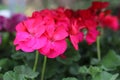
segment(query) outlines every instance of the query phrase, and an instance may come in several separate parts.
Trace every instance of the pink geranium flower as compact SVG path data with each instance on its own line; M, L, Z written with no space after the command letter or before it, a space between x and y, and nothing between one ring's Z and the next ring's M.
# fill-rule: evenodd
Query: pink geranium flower
M16 30L17 32L16 37L14 41L14 45L16 45L16 50L19 50L20 49L26 52L31 52L40 48L44 46L47 40L44 36L40 36L44 33L45 29L45 28L43 24L42 24L38 22L42 20L30 19L29 19L20 23L16 26Z
M32 17L29 17L28 20L24 21L17 25L16 30L17 32L16 37L14 43L16 46L16 50L18 50L20 49L26 52L31 52L35 50L37 50L42 54L50 58L54 58L64 53L67 48L66 38L68 35L67 31L68 21L67 17L64 16L66 15L62 13L64 12L57 10L52 10L44 9L46 10L38 11L33 13ZM58 18L59 17L61 18Z

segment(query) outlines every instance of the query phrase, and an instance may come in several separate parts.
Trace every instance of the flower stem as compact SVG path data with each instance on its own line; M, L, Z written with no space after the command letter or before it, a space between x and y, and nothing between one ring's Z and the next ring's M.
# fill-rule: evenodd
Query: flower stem
M44 60L42 70L41 76L41 80L44 80L45 69L46 69L47 58L48 57L44 56Z
M86 80L86 75L83 75L83 80Z
M38 51L36 51L35 60L33 68L34 73L36 70L38 61L39 55Z
M98 60L101 61L101 55L100 42L100 36L98 36L97 39L97 52Z

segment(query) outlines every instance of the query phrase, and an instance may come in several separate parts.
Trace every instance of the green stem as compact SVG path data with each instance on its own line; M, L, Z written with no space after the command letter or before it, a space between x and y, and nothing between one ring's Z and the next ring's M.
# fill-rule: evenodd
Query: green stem
M44 60L42 70L41 76L41 80L44 80L45 69L46 69L47 58L48 57L44 56Z
M83 80L86 80L86 75L83 75Z
M100 36L98 36L97 39L97 52L98 60L101 61L101 55L100 42Z
M38 61L39 55L38 51L36 51L35 60L33 68L34 73L36 70Z

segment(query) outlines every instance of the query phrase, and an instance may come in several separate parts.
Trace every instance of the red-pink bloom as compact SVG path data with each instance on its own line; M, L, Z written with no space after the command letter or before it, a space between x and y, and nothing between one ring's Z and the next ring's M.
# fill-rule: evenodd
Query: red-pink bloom
M81 19L79 22L80 23L82 23L78 26L80 27L84 27L82 28L87 30L87 33L86 38L85 38L88 44L91 44L95 42L98 35L98 31L96 31L97 27L97 23L95 19L96 17L96 15L92 13L90 9L85 9L87 10L78 10L77 13Z
M68 21L67 22L68 18L65 15L60 9L60 11L58 10L50 10L46 9L41 11L35 12L33 13L32 17L28 18L29 19L25 21L20 23L21 24L18 24L16 28L17 32L16 37L14 43L16 45L16 49L18 50L20 49L26 52L31 52L35 50L37 50L42 54L48 57L49 58L54 58L64 53L67 47L66 38L68 35L67 31Z
M119 29L119 25L117 16L113 16L109 14L107 16L105 13L101 13L99 16L99 21L101 26L104 27L108 27L115 31Z
M31 52L40 48L44 46L45 45L47 40L46 37L42 36L43 32L44 34L45 29L44 25L38 22L40 21L43 22L40 20L34 19L30 19L25 21L24 21L20 23L16 26L16 30L17 32L16 37L14 41L14 45L16 45L16 50L19 50L20 49L26 52Z

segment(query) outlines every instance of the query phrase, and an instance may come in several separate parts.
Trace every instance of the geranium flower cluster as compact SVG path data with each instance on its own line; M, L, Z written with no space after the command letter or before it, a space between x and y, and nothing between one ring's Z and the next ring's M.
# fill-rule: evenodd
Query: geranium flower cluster
M101 28L106 27L108 27L114 30L118 30L118 20L116 16L112 16L110 13L110 10L106 10L105 8L110 4L107 2L93 2L91 6L87 9L81 10L77 10L75 11L71 9L62 8L52 9L46 9L39 11L37 11L33 12L32 16L27 19L27 20L20 23L16 26L16 37L14 41L14 45L16 45L16 50L20 50L20 49L26 52L32 52L36 50L40 51L38 52L48 57L49 58L54 58L64 53L67 48L67 44L66 39L69 39L71 42L74 48L77 50L79 49L78 47L78 43L83 42L81 41L86 40L87 43L90 44L94 43L96 40L97 36L101 35L100 34L99 30L97 30L98 26L101 26ZM87 33L85 35L84 31L85 29Z

